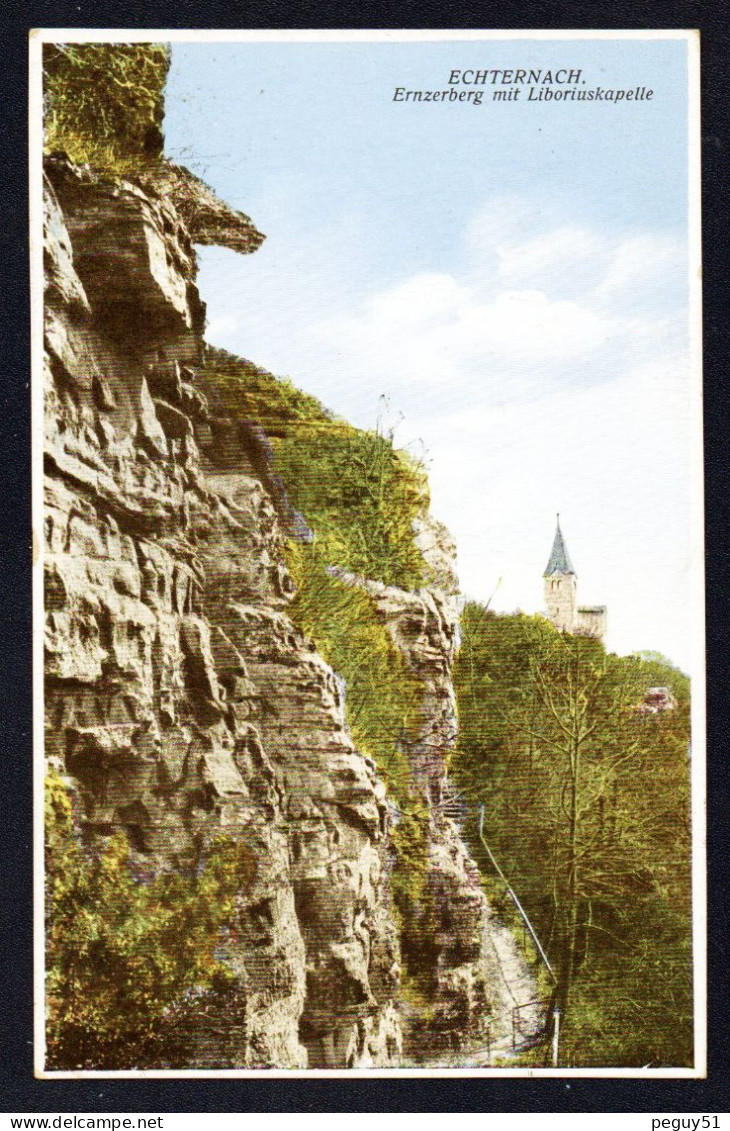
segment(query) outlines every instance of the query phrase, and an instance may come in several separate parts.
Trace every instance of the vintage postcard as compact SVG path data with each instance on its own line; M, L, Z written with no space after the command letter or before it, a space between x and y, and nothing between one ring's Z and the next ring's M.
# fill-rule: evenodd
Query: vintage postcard
M705 1075L704 692L699 204L699 39L694 31L113 31L46 29L31 34L34 335L37 1071L38 1076L418 1075L699 1077Z

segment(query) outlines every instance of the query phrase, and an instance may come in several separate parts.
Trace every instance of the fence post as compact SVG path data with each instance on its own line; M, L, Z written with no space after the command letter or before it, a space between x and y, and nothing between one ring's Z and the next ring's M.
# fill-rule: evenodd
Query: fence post
M560 1020L560 1009L556 1006L553 1012L553 1029L552 1052L552 1059L553 1067L558 1067L558 1061L559 1036Z

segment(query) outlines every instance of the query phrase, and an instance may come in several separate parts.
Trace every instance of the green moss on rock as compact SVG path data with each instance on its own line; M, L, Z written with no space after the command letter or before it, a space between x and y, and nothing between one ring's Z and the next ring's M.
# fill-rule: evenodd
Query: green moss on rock
M146 163L159 161L163 148L164 88L170 63L169 49L163 44L86 43L74 44L44 44L43 57L45 149L49 152L61 150L75 163L88 163L100 169L119 174L134 172Z

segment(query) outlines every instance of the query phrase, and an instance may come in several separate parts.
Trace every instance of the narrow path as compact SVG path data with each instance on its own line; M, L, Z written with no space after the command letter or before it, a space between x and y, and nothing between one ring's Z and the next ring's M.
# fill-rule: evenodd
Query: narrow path
M500 921L490 906L489 920L485 928L485 950L493 956L492 972L496 974L500 984L495 986L495 995L501 998L501 1007L492 1021L492 1040L489 1046L485 1045L458 1052L443 1052L437 1059L424 1063L421 1067L466 1068L490 1067L496 1059L503 1060L531 1046L543 1031L545 1020L544 1005L535 1002L540 992L538 983L512 931ZM520 1025L515 1048L513 1050L512 1010L527 1003L534 1003L520 1010Z
M488 940L495 956L500 975L511 1007L507 1016L500 1018L501 1024L491 1045L491 1054L486 1064L493 1063L496 1058L502 1058L529 1046L542 1032L545 1020L543 1003L536 1001L540 992L538 983L512 931L494 917L488 933ZM513 1050L512 1008L521 1006L518 1014L519 1025Z

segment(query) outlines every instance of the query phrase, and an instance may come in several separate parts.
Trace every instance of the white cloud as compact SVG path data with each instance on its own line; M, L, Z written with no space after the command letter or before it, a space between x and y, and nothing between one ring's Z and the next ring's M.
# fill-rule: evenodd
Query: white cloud
M686 246L674 233L640 231L612 234L578 222L566 222L519 198L499 196L486 203L470 224L466 240L467 257L473 273L495 278L506 287L536 287L553 295L580 295L592 299L629 301L631 295L645 307L662 304L671 288L675 302L677 286L685 284Z
M446 274L431 273L415 275L395 286L368 299L363 308L375 320L385 326L391 325L399 328L412 327L419 331L426 325L439 324L472 300L472 291L464 286L460 286L452 276Z

